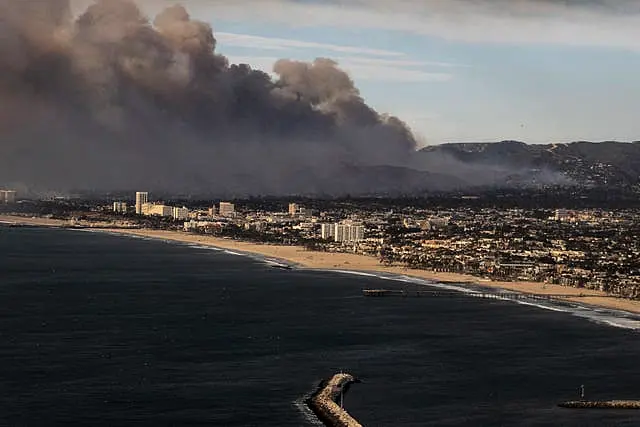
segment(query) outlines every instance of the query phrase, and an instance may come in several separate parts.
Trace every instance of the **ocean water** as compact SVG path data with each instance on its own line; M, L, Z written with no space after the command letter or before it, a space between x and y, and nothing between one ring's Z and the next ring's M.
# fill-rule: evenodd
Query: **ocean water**
M310 426L319 424L301 402L322 379L344 369L364 381L353 386L345 398L346 409L365 426L640 426L640 411L580 411L556 408L559 401L577 398L580 385L584 383L587 399L640 398L640 336L637 317L565 304L536 306L473 298L363 298L360 290L371 287L400 288L425 286L424 282L408 278L393 280L372 275L272 268L267 261L203 247L77 231L0 227L0 425L164 426L175 425L238 426Z

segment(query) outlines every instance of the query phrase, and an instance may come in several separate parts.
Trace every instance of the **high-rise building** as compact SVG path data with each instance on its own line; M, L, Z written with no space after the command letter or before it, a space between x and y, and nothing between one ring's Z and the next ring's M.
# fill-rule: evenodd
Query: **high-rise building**
M335 237L335 224L321 224L321 238L323 239L327 239L327 240Z
M364 226L356 224L335 224L334 238L335 242L359 242L364 240Z
M217 212L217 208L214 206L212 206L208 211L208 215L209 217L213 217L216 216Z
M113 211L117 213L126 213L127 211L127 207L128 207L126 202L114 202L113 205Z
M334 238L335 242L343 242L347 239L345 239L345 235L347 230L348 225L339 224L335 224L334 227Z
M136 214L143 214L143 205L147 203L148 203L148 192L136 192Z
M294 203L289 203L289 205L288 209L289 215L294 216L299 212L299 208L298 204Z
M365 232L364 226L360 225L352 225L351 228L351 241L358 242L363 241L364 239L364 230Z
M11 203L15 203L16 199L16 191L12 190L0 190L0 203L4 203L8 204Z
M235 207L233 203L227 202L220 202L219 205L219 215L222 216L233 216L235 212Z

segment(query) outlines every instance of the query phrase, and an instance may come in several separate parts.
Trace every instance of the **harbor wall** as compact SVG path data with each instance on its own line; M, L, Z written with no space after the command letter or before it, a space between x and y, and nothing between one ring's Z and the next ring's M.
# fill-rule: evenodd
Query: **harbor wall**
M610 400L608 401L569 401L560 403L558 406L565 408L582 409L636 409L640 410L640 400Z
M340 373L335 375L327 381L323 381L318 390L313 396L308 399L307 404L324 424L330 427L363 427L340 406L335 402L339 397L341 392L344 393L352 383L357 381L351 374Z

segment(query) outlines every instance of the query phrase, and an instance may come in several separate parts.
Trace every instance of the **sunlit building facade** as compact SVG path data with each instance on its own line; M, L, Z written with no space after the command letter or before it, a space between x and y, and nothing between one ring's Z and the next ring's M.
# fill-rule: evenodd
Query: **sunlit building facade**
M219 205L219 215L222 216L233 216L235 213L235 207L233 203L227 202L220 202Z
M143 214L143 205L148 203L149 199L148 194L148 192L136 192L136 214Z

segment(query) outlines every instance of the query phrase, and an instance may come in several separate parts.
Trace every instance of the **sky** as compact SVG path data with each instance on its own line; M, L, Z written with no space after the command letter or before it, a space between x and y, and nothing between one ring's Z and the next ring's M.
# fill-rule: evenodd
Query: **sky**
M312 60L317 57L332 58L350 74L367 102L377 109L397 116L408 123L423 145L448 142L518 140L530 143L615 140L628 141L640 139L640 36L640 2L629 0L229 0L182 0L193 18L211 23L218 43L217 51L237 63L247 63L270 74L276 59ZM172 2L161 0L141 0L143 9L151 15Z

